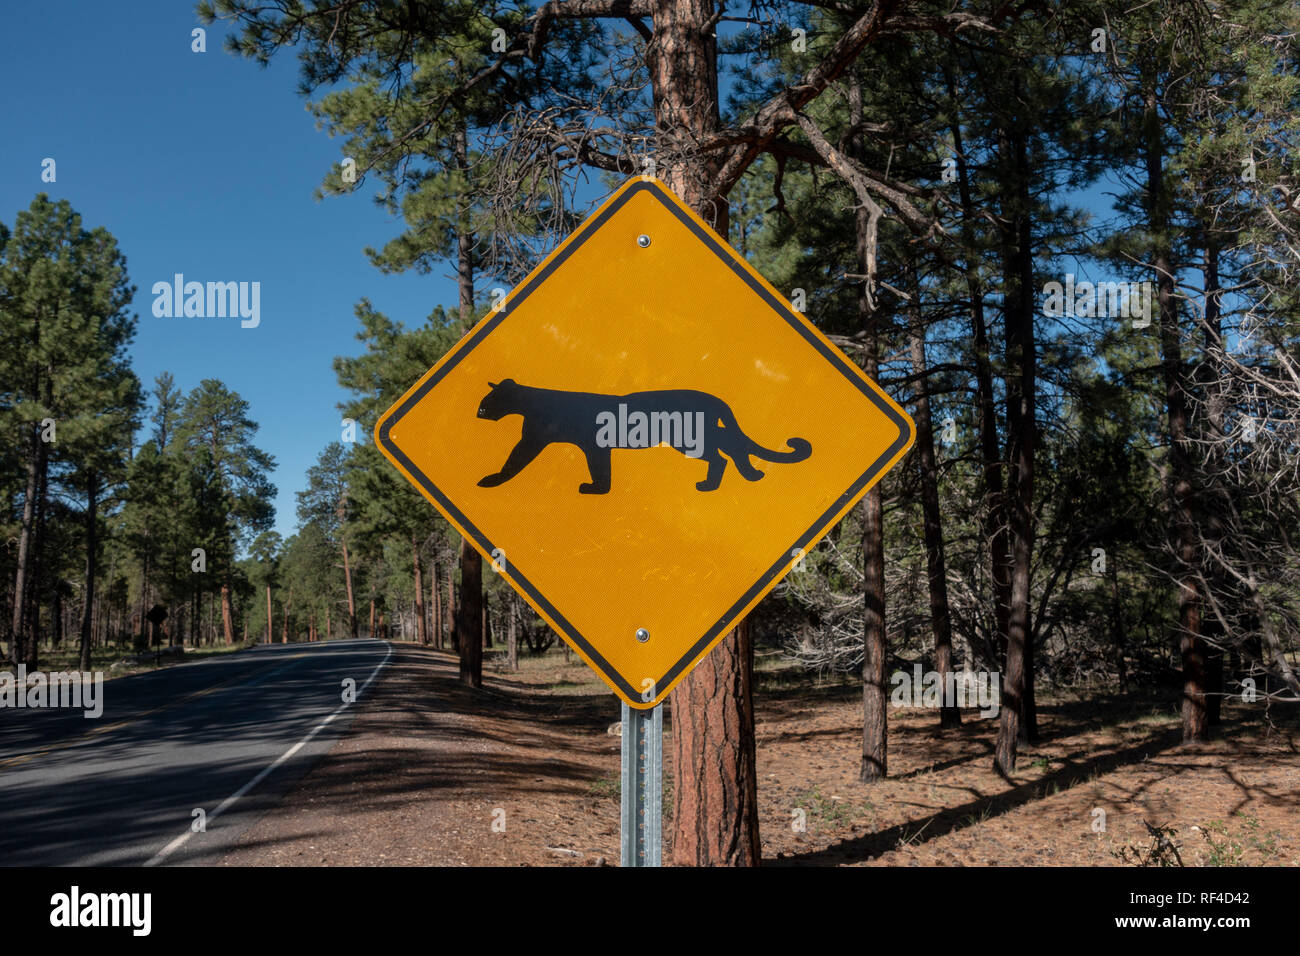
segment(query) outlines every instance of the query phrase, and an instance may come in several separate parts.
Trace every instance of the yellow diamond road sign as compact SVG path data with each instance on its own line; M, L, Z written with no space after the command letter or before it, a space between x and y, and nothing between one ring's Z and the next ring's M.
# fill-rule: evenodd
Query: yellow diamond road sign
M910 448L914 430L910 418L697 216L657 180L635 179L623 186L380 418L374 434L385 455L630 706L645 709L658 703Z

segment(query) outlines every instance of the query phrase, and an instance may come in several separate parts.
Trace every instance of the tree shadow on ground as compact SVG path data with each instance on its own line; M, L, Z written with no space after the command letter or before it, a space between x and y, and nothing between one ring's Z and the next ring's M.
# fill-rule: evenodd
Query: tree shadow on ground
M1040 778L1014 786L1009 790L987 796L882 830L835 843L825 848L764 861L765 866L825 866L866 861L898 848L900 844L927 842L962 829L971 824L972 819L985 819L1007 813L1041 798L1055 787L1064 790L1093 777L1111 772L1123 766L1143 761L1181 745L1181 732L1175 729L1155 734L1136 745L1087 759L1055 758L1054 763L1064 760L1065 766Z

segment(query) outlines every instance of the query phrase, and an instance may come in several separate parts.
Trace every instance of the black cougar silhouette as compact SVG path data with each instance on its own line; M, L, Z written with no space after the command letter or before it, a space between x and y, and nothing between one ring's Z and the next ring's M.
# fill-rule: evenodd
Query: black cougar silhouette
M748 461L751 456L774 463L796 463L811 456L811 444L803 438L788 438L789 452L779 452L764 448L743 432L728 404L708 393L689 390L644 391L621 396L528 387L509 379L491 385L477 411L477 417L494 421L516 413L524 418L522 436L499 471L478 481L480 487L496 487L514 478L551 443L575 444L585 454L592 481L578 485L580 494L607 494L611 487L611 452L614 447L642 448L667 443L688 456L707 461L707 475L695 485L700 492L718 489L729 458L743 477L754 482L765 476ZM618 441L610 443L611 431Z

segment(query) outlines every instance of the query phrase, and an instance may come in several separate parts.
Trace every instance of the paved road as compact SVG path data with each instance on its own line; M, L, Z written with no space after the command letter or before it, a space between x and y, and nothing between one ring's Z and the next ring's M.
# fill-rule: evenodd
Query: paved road
M351 677L358 692L388 659L389 645L379 641L348 641L313 644L272 645L103 682L104 711L98 720L84 719L81 711L0 709L0 866L69 865L141 865L211 863L330 746L354 715L356 704L343 704L343 681ZM206 815L206 832L193 832L196 808Z

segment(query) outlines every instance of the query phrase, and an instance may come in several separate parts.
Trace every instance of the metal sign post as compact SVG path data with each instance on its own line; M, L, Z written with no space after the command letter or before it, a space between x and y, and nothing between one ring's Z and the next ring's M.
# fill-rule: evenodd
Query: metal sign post
M662 704L647 710L633 709L625 702L621 704L622 714L621 752L622 762L621 787L621 867L661 867L662 829L662 709Z

